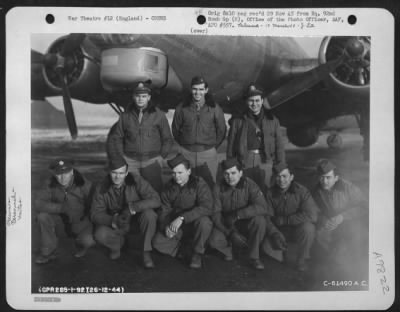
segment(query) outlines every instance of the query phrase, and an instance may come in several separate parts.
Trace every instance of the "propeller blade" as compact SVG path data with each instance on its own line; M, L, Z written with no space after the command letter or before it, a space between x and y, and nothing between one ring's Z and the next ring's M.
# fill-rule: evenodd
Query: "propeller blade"
M81 34L69 34L65 41L60 52L60 55L64 57L71 54L75 49L79 48L79 47L85 38L87 34L83 34L79 33Z
M72 139L76 139L78 134L76 122L70 94L68 87L65 81L65 78L61 70L57 70L57 73L61 83L62 87L62 92L64 108L67 122Z
M294 97L302 93L315 85L328 76L332 72L340 65L344 62L345 58L343 56L335 60L328 62L317 67L290 81L268 95L266 96L267 100L265 104L269 108L274 108L284 103Z

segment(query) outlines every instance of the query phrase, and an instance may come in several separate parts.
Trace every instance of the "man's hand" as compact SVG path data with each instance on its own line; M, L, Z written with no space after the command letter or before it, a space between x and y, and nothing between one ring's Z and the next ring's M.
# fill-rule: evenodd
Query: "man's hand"
M169 238L173 238L177 233L172 231L169 226L167 227L166 227L165 231L165 235Z
M288 246L285 238L282 233L279 233L277 232L272 235L272 244L275 249L282 250L287 250Z
M229 238L233 245L238 246L236 247L243 248L248 247L248 243L246 238L242 235L236 231L232 231L230 235L229 234Z
M183 223L183 218L181 217L177 217L176 219L171 222L167 228L169 228L169 230L176 234Z
M126 233L129 232L130 228L130 224L131 216L129 210L123 210L120 214L117 213L113 215L111 226L112 228L118 230L118 229Z
M118 220L119 214L117 213L115 213L112 217L111 227L114 229L118 229Z
M225 216L225 223L228 229L233 229L235 224L238 219L237 213L235 212L233 212Z
M343 221L343 216L340 214L327 220L324 227L328 230L331 231L337 228Z

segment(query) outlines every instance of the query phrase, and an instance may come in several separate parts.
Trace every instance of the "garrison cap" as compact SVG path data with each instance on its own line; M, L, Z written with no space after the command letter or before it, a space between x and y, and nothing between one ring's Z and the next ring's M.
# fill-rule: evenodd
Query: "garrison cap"
M242 167L239 161L235 158L231 158L224 160L221 164L221 166L224 171L233 167L234 167L235 165L238 170L242 170Z
M275 174L279 174L280 173L284 170L287 169L291 172L289 165L285 162L280 162L276 164L273 167L273 171Z
M127 165L127 163L124 158L120 157L119 158L110 160L109 162L109 166L108 168L110 171L115 170Z
M64 173L68 172L73 169L73 161L68 159L57 159L50 164L49 169L52 170L55 175L63 174Z
M142 94L144 93L151 94L151 90L150 85L144 82L139 82L136 86L133 91L134 94Z
M206 81L203 77L199 76L196 76L192 78L191 82L191 86L201 84L205 84L206 87L208 85Z
M321 175L326 174L335 169L336 167L332 162L327 159L323 159L319 161L316 168L318 173L319 174Z
M252 96L259 95L264 96L264 91L257 87L253 84L251 84L244 92L243 97L246 99Z
M167 160L167 162L170 168L172 169L181 164L185 162L189 163L189 162L183 155L179 153L173 158L169 160Z
M243 97L246 99L253 96L259 95L263 96L264 94L263 90L260 88L259 88L253 84L251 84L244 92Z

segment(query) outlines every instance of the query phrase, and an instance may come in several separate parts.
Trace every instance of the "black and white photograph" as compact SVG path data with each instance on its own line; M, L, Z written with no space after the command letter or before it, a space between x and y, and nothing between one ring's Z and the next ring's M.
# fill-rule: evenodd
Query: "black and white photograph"
M143 9L139 12L108 10L63 12L63 27L57 26L60 16L42 14L48 25L21 31L24 50L22 70L25 78L20 96L10 74L7 121L26 108L21 122L7 127L8 135L20 135L7 149L7 171L21 164L31 181L18 181L16 175L7 180L8 203L7 220L7 283L13 291L24 274L24 292L30 300L20 306L49 309L113 307L108 298L124 298L116 309L130 309L129 297L151 303L132 306L145 309L160 307L156 301L169 295L170 307L196 309L201 307L239 309L254 307L258 309L313 307L302 299L316 294L333 302L332 295L342 298L349 304L337 303L340 308L364 307L371 292L386 306L394 294L394 282L388 272L394 270L393 249L385 235L393 233L393 186L383 173L394 169L393 122L385 118L393 113L393 99L382 93L393 81L382 86L382 73L376 64L382 57L379 53L394 42L385 42L371 30L355 27L349 31L340 31L340 19L346 16L345 24L356 23L346 11L212 9L177 9L161 13ZM186 15L180 30L167 30L162 21L174 16ZM365 26L367 13L360 10L357 21ZM17 108L9 106L10 98L25 101ZM238 300L254 300L258 303L234 303ZM190 306L191 296L202 305ZM185 301L177 305L173 302L183 296ZM16 272L16 263L22 263L21 272ZM376 99L385 96L386 102L376 103ZM147 21L153 26L142 31ZM330 306L314 305L321 310ZM378 148L387 146L387 154Z

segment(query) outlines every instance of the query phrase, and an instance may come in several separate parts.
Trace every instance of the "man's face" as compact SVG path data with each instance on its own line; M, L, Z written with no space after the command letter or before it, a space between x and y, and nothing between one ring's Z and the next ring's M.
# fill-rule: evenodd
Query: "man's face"
M257 95L247 98L246 102L248 107L250 110L254 115L258 115L261 111L263 103L263 98L260 96L262 95Z
M335 175L333 170L331 170L331 171L327 173L320 176L320 184L322 188L326 190L330 190L335 184L338 180L339 176Z
M138 108L141 109L146 107L147 106L149 101L150 101L151 97L149 94L145 93L142 93L136 94L136 92L133 96L134 101Z
M185 185L188 181L191 173L191 169L186 169L186 167L182 164L180 164L173 168L173 172L172 173L174 181L180 186L181 186Z
M192 97L195 103L196 102L203 101L205 98L206 93L207 95L208 89L209 88L206 88L204 83L200 83L202 84L198 84L192 85L191 89Z
M110 175L112 182L116 187L120 187L123 183L128 173L126 164L123 166L117 169L110 171Z
M72 168L70 171L64 173L58 174L55 175L56 179L61 186L66 187L67 187L72 184L72 182L74 176Z
M276 182L279 187L283 190L286 190L290 185L294 178L294 175L290 173L290 172L287 168L283 170L278 174L276 176Z
M233 167L228 169L224 171L224 178L227 184L231 186L236 186L240 180L242 176L243 172L242 170L237 170L239 169L235 166Z

